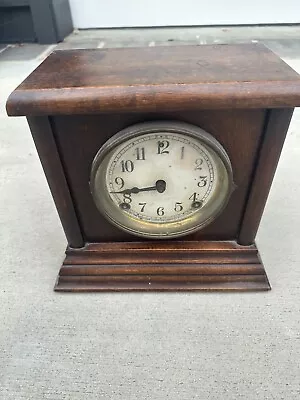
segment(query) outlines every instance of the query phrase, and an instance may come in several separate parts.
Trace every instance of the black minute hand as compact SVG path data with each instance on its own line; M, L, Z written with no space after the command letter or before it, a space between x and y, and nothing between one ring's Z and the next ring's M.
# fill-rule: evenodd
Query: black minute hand
M109 193L120 194L136 194L140 192L152 191L155 190L159 192L159 193L163 193L165 191L166 187L166 182L163 180L158 180L155 185L156 186L152 186L143 188L134 187L130 189L126 189L119 191L113 191Z

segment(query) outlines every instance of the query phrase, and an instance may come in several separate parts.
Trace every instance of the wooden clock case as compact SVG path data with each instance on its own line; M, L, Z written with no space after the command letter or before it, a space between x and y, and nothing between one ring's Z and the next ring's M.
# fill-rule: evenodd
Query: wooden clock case
M189 290L268 290L270 286L254 241L294 107L300 105L300 77L272 52L260 45L244 45L196 46L58 51L51 54L10 96L7 105L8 115L26 115L68 242L66 257L60 270L55 290L62 291ZM89 187L89 180L92 161L99 148L113 135L124 128L136 123L157 120L183 121L200 127L213 135L225 148L231 160L236 187L226 208L216 220L204 229L185 237L168 241L143 239L120 230L105 219L95 206Z

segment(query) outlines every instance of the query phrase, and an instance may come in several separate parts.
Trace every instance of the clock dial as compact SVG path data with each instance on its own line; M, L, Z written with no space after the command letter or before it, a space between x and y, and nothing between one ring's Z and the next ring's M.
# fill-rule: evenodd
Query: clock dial
M116 225L137 235L162 238L183 235L189 233L206 225L217 216L226 203L232 188L232 173L229 159L221 145L210 135L199 128L180 123L155 122L136 125L119 133L103 146L96 156L93 165L91 179L92 194L99 209Z
M106 186L112 201L128 214L145 221L163 223L177 221L188 217L194 213L210 199L216 189L217 170L214 160L210 156L206 148L193 138L174 133L150 133L130 140L116 149L111 156L106 175Z

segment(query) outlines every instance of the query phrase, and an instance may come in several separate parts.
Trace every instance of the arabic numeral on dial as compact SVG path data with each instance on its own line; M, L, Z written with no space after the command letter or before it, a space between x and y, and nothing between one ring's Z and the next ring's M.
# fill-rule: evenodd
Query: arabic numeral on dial
M202 207L203 203L204 202L198 199L199 194L195 192L189 197L189 200L193 200L192 201L191 205L192 209L198 209Z
M116 177L114 181L115 181L115 183L120 187L118 188L119 190L122 189L124 186L124 182L123 178L119 177Z
M130 204L132 202L131 195L132 194L126 193L124 194L123 195L123 202L119 204L119 207L123 210L127 211L130 210L131 207Z
M202 169L203 159L201 158L199 158L195 160L195 166L194 170L200 170Z
M158 207L157 210L157 215L159 216L163 216L164 214L164 207Z
M198 187L205 187L207 183L207 176L201 176L199 177L200 181L197 183Z
M194 203L197 199L198 195L195 191L189 198L190 201L191 199Z
M168 142L170 141L164 140L162 141L158 141L157 146L158 144L158 149L157 154L169 154L169 151L166 149L168 148L170 143Z
M137 148L135 149L136 157L137 160L145 160L145 148L143 147L141 148Z
M122 160L121 163L121 168L122 172L132 172L134 169L134 163L130 160L125 160L127 161Z
M176 202L175 204L174 211L179 212L183 210L183 207L181 202Z
M126 203L130 204L132 201L131 194L127 193L123 194L123 202Z
M138 204L143 207L141 207L141 212L144 212L145 207L147 203L138 203Z

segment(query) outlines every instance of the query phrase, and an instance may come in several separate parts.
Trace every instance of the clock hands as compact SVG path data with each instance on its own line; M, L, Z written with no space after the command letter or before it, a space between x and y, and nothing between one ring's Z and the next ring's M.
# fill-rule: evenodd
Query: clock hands
M156 180L155 186L153 186L142 188L134 187L130 189L126 189L119 191L113 191L109 193L118 194L136 194L142 192L152 191L156 190L157 192L162 193L166 190L166 182L163 180L158 180L157 182Z

